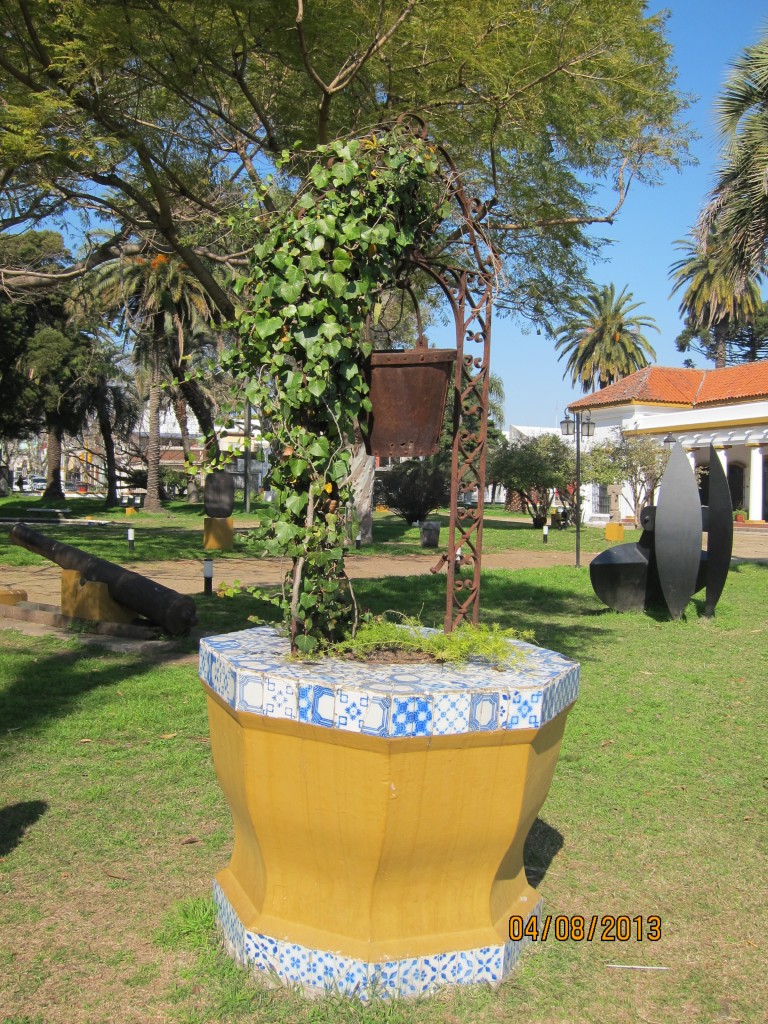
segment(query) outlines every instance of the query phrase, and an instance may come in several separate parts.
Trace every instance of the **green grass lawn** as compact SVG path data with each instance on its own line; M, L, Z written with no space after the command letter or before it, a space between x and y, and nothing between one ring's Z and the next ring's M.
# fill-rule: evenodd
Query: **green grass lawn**
M768 567L744 564L732 571L714 621L704 620L699 599L689 605L685 621L669 622L648 615L611 613L590 592L588 573L570 567L484 574L483 620L535 631L538 641L582 661L582 692L569 719L553 786L526 847L526 866L551 915L661 917L661 942L546 941L525 952L516 973L498 990L468 989L413 1003L360 1005L337 997L306 1001L293 991L267 991L220 953L211 926L210 878L229 859L232 825L211 764L204 700L193 660L160 661L111 654L70 641L4 632L0 641L0 1019L5 1024L143 1024L153 1021L217 1024L240 1022L465 1024L611 1022L622 1024L763 1022L768 1008L766 803L767 794ZM444 579L413 577L357 582L358 601L376 611L395 607L437 624L443 616ZM202 621L239 629L255 606L251 598L200 601ZM666 968L660 971L620 970L610 965Z
M0 518L24 516L29 524L51 538L71 544L99 557L123 564L166 559L202 558L203 505L188 505L184 501L169 502L163 514L149 514L142 511L127 517L123 509L105 512L102 501L86 498L71 499L64 513L78 522L58 523L40 517L36 526L30 509L42 507L39 498L16 496L0 500ZM542 531L533 529L530 518L500 514L500 509L493 508L483 524L483 550L488 553L543 548ZM353 553L364 556L405 556L429 552L421 547L418 528L389 513L377 513L374 518L373 543ZM237 534L233 552L208 552L212 557L223 558L259 555L260 548L246 541L247 529L270 511L268 506L254 503L250 516L237 507L234 517ZM9 543L8 534L12 524L0 524L0 565L40 565L40 557ZM550 551L575 551L575 528L563 530L550 529L547 542ZM598 552L609 546L602 529L582 528L581 549L586 552ZM448 512L444 510L433 517L442 523L439 551L445 551L448 541ZM127 530L134 529L134 552L128 553ZM626 541L639 538L639 531L626 531Z

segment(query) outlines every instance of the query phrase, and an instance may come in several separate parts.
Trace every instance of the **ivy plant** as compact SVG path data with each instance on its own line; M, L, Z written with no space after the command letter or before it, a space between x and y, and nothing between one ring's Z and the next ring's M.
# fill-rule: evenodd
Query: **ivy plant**
M372 347L365 337L368 318L375 320L382 291L397 285L408 271L409 255L426 243L447 213L444 185L434 147L402 126L389 131L319 147L309 171L287 205L277 193L254 214L259 233L248 271L234 283L241 302L236 322L240 342L226 356L228 368L245 381L245 396L260 410L271 452L271 471L265 483L275 493L276 517L263 528L267 553L290 558L292 567L279 600L290 626L291 648L308 654L348 633L354 620L354 599L344 571L345 509L352 497L348 483L352 438L371 410L365 367Z

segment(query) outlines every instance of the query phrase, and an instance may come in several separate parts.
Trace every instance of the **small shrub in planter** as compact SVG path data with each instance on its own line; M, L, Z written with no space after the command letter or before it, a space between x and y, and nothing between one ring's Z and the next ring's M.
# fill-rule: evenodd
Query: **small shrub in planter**
M377 482L382 503L410 524L424 521L436 509L447 504L450 498L450 465L448 456L442 453L435 456L405 461L394 465L381 474Z

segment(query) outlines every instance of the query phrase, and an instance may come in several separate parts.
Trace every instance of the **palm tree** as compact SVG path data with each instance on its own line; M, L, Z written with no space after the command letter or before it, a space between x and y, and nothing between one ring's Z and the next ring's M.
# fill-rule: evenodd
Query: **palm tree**
M760 294L754 280L737 281L724 258L720 234L711 229L705 238L679 241L676 245L685 255L671 266L670 275L674 281L672 294L684 287L679 313L685 318L687 326L696 332L711 331L713 336L715 364L717 368L726 366L727 338L735 325L747 322L760 306Z
M503 380L499 375L492 372L489 374L488 395L488 418L491 423L503 431L506 414L505 409L505 392Z
M761 272L766 264L766 246L768 242L768 70L768 33L754 45L746 49L734 63L718 105L719 128L723 142L722 162L710 202L703 216L704 229L711 231L716 222L723 248L723 263L729 275L743 288L748 280Z
M641 304L631 302L633 296L626 288L616 297L615 285L599 286L592 285L587 293L575 301L568 318L557 332L556 349L562 350L559 359L568 356L565 376L570 372L573 385L580 385L584 393L605 387L635 371L648 365L650 360L655 359L655 352L641 331L646 328L659 330L653 318L631 315Z
M151 511L160 511L160 411L163 383L170 368L180 371L184 364L185 350L191 339L210 336L205 329L214 316L207 294L198 280L177 256L160 253L151 258L140 256L105 264L92 276L91 285L95 296L107 309L120 313L122 324L135 336L134 360L149 372L148 399L147 494L144 507ZM185 375L177 386L198 398L203 390ZM208 427L214 444L213 416L207 408L209 423L200 422L204 433ZM202 400L194 411L206 420Z
M117 461L115 447L115 435L130 435L139 417L139 401L135 386L122 366L113 347L102 339L102 343L94 352L94 359L86 396L91 411L95 416L103 442L106 480L106 508L119 506Z

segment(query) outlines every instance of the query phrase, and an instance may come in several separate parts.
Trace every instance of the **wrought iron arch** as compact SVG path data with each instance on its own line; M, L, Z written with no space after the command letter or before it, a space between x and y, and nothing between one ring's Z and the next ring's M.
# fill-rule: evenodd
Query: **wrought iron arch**
M449 539L446 552L432 569L433 574L447 567L447 590L444 629L448 633L463 620L478 621L482 556L482 540L486 469L492 306L499 260L489 236L481 227L488 207L478 200L467 196L457 166L442 146L436 146L448 169L445 179L450 199L459 207L459 233L453 240L462 239L467 257L466 265L455 266L418 250L410 254L410 265L429 276L440 288L449 303L455 327L456 349ZM478 491L475 506L459 506L459 494L470 490ZM425 125L416 118L423 138L426 134Z

